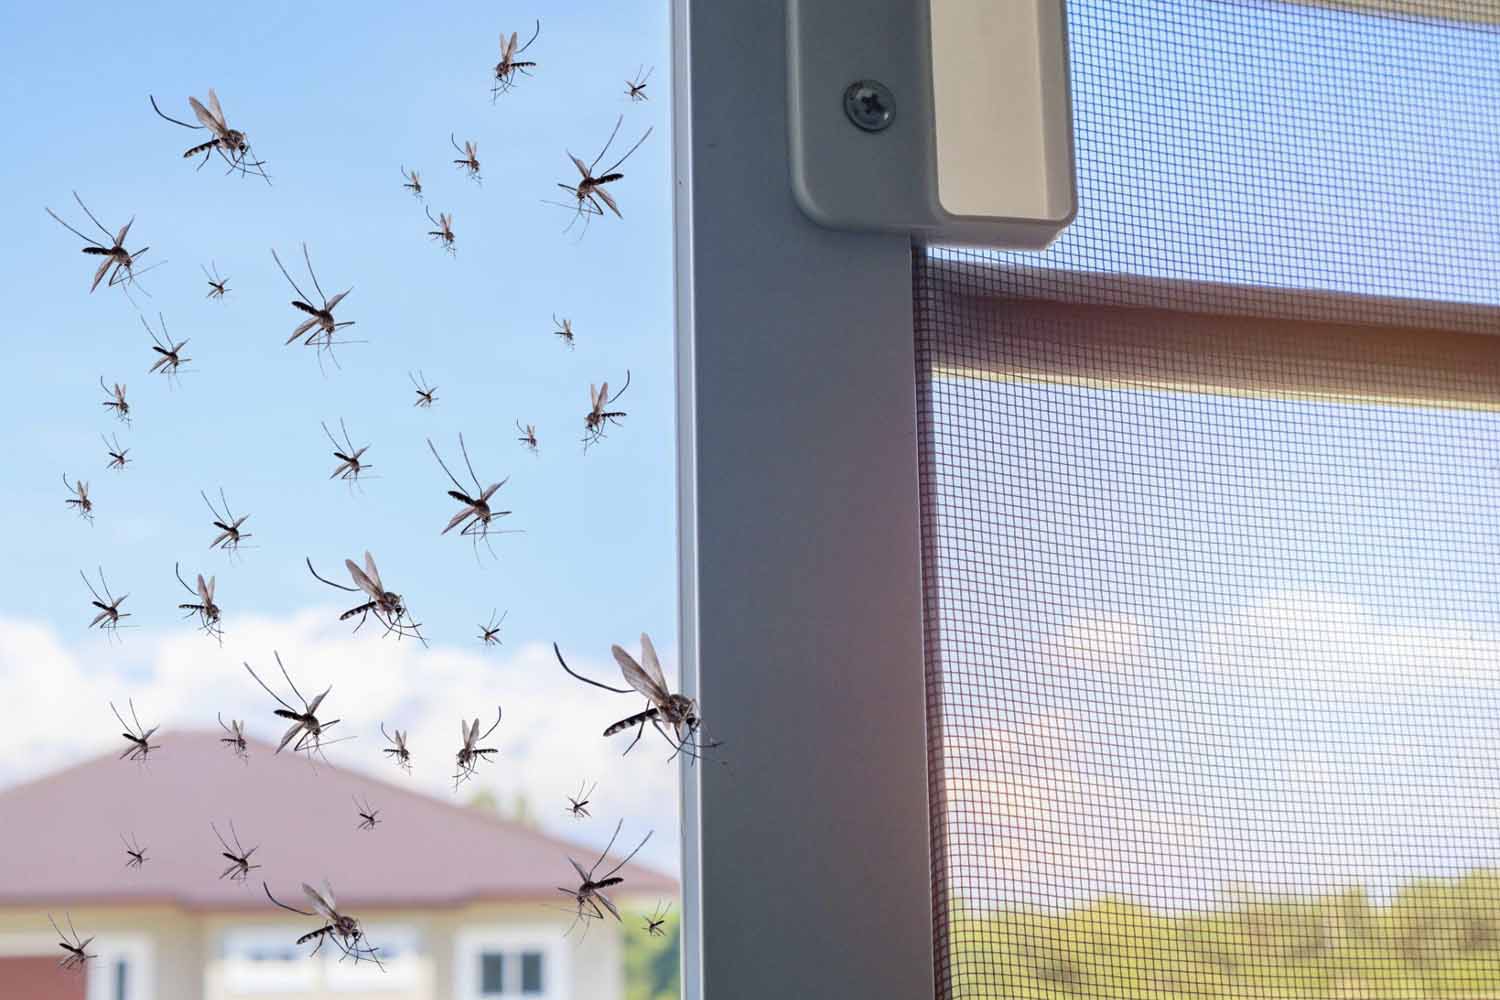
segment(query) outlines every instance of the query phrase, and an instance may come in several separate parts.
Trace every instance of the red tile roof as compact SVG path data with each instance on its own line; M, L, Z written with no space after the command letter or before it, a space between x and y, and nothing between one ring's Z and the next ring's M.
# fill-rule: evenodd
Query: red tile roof
M0 793L0 906L102 903L164 903L202 911L268 907L258 881L263 876L280 899L299 906L299 882L327 879L348 908L443 908L481 901L547 901L568 905L555 888L577 880L566 858L589 864L591 849L492 815L320 762L315 769L306 760L250 739L248 764L236 760L214 732L166 732L153 738L161 747L145 765L118 760L111 753ZM252 860L262 865L248 886L217 878L225 866L209 820L227 837L231 817L245 848L260 845ZM675 879L634 863L623 870L622 896L677 893ZM127 870L120 834L134 835L150 858L142 870ZM374 831L358 831L354 795L367 798L382 820ZM605 839L613 822L600 815L584 822L600 825ZM621 838L632 847L643 831L625 830Z

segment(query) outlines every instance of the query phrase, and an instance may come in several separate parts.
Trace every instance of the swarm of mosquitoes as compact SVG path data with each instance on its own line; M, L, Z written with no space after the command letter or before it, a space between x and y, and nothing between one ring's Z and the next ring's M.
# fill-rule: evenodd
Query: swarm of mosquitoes
M614 687L573 672L554 643L558 663L574 679L610 693L643 695L647 706L604 729L604 738L635 729L627 755L650 726L666 740L673 753L695 761L720 743L706 739L695 701L669 688L650 638L642 633L640 662L617 645L611 648L627 687ZM195 123L168 115L150 94L151 109L165 122L203 134L180 155L200 170L216 157L227 175L260 178L270 187L271 177L243 130L230 126L215 89L208 87L206 99L186 98ZM287 726L274 750L326 761L325 748L354 737L328 738L340 718L329 718L323 707L332 685L308 698L299 690L278 653L272 652L288 694L283 697L245 662L250 678L276 703L270 714ZM47 214L85 244L80 251L99 260L88 289L119 288L133 305L132 289L148 295L139 277L167 262L140 263L151 247L127 245L135 217L111 232L74 190L73 199L102 238L89 235L47 207ZM589 163L565 150L579 178L558 184L569 199L549 202L571 213L564 234L582 222L580 240L594 217L624 217L610 186L625 178L621 168L651 134L649 126L625 153L601 169L625 121L622 113L598 154ZM272 247L273 263L296 296L290 304L301 316L284 344L313 348L321 371L325 357L339 367L335 348L353 343L339 334L356 321L335 318L335 310L353 289L325 294L305 242L301 246L306 276L317 295L307 295ZM331 884L300 884L305 909L286 904L262 881L265 897L278 908L312 919L317 925L295 940L315 954L330 941L343 959L384 965L357 918L339 909ZM424 638L403 596L387 589L368 550L361 565L345 559L352 587L329 580L304 559L311 576L330 587L359 596L359 603L338 615L339 622L354 620L356 633L372 616L387 636ZM476 475L462 433L458 446L473 489L456 478L430 438L427 445L453 488L444 492L459 505L439 534L457 533L490 550L495 521L512 512L494 509L493 499L508 477L486 485ZM649 831L630 853L608 865L624 821L619 822L603 852L588 868L567 857L579 883L558 890L570 899L574 926L621 915L605 891L623 884L622 871L653 835ZM523 45L518 32L500 35L500 58L492 70L490 92L492 104L533 74L539 62L526 56L540 36L539 20ZM191 599L176 606L222 646L224 634L213 574L196 573L191 585L175 563L174 574ZM482 719L461 720L461 741L455 755L455 789L500 752L486 743L504 719L501 706L493 724L481 732ZM183 353L190 339L174 340L159 310L156 328L141 314L154 354L147 371L175 387L191 359ZM252 534L243 528L250 515L235 515L221 486L217 504L200 489L215 532L207 548L236 557ZM129 595L114 596L100 567L96 584L82 572L93 610L88 626L116 640L131 614L120 609ZM590 387L583 442L585 452L627 415L614 406L631 382L627 370L624 385L611 395L608 383ZM369 476L368 443L357 447L340 417L341 440L322 422L337 463L329 477L355 487ZM218 878L248 886L259 844L245 849L231 818L227 836L210 822L224 867ZM401 166L402 187L418 200L431 227L425 234L450 256L457 253L453 214L427 208L421 172ZM125 744L119 758L148 766L159 726L144 726L131 699L127 699L128 718L110 701ZM66 913L67 932L48 914L63 950L62 969L81 970L95 958ZM222 747L243 763L250 762L245 721L216 714ZM456 169L476 184L483 183L477 141L449 134ZM413 769L407 731L380 723L384 756L408 774ZM63 473L67 507L92 524L96 512L87 481ZM98 377L105 408L128 429L133 416L125 385ZM202 270L209 300L228 302L229 282L212 259ZM597 783L581 782L576 794L565 797L573 819L587 819ZM122 471L134 461L114 433L100 436L108 455L107 470ZM420 370L409 373L417 408L432 409L438 392ZM134 834L121 832L128 869L142 871L151 858ZM633 104L645 102L652 69L642 66L626 82L625 97ZM384 820L367 799L354 797L358 831L373 831ZM481 645L498 645L506 614L495 611L478 630ZM515 420L520 444L538 454L536 425ZM670 904L659 905L643 924L650 935L661 935ZM554 333L571 349L576 345L571 321L553 316Z

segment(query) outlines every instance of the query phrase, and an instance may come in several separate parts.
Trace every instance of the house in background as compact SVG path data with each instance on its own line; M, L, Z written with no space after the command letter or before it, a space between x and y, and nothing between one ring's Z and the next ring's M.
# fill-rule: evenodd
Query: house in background
M578 880L567 858L589 863L594 851L476 809L455 806L427 795L249 741L249 761L240 762L213 732L161 733L147 764L120 761L111 753L0 793L0 997L33 1000L322 1000L477 1000L503 998L618 1000L624 995L622 937L617 922L592 920L572 930L571 901L556 890ZM272 906L261 887L262 878L281 901L305 909L299 883L319 884L326 878L337 893L338 908L358 917L386 968L343 960L330 942L311 960L295 940L319 924ZM678 894L675 879L633 863L623 869L619 897L650 905ZM62 953L46 919L50 912L62 926L67 913L96 956L82 975L57 968ZM209 822L230 838L230 821L258 868L245 883L219 877L228 865ZM149 858L140 869L127 868L123 836L134 837ZM378 810L379 826L360 831L355 798Z

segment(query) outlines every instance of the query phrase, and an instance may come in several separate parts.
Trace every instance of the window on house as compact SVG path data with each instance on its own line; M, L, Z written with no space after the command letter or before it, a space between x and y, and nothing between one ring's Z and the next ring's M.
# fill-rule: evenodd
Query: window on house
M485 996L498 996L504 994L505 984L505 954L497 952L485 952L480 955L480 993Z
M544 971L545 957L542 952L533 950L485 950L479 954L479 992L481 996L533 996L545 994Z

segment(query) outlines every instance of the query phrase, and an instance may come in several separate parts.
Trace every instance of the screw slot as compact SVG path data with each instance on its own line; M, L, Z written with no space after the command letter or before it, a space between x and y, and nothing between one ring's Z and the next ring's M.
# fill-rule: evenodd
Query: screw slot
M884 131L893 123L895 112L894 94L883 83L870 79L862 79L851 83L844 92L843 103L845 112L851 123L863 131L874 133Z

